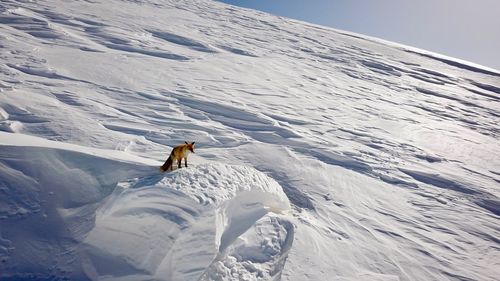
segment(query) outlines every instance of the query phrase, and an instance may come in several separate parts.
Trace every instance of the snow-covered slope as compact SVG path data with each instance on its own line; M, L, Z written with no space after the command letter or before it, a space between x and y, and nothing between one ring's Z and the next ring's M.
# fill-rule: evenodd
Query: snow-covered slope
M0 280L478 280L496 280L500 274L500 141L500 72L448 57L368 37L208 1L1 1L0 6ZM158 169L172 147L185 141L196 141L197 152L189 157L190 167L161 175Z

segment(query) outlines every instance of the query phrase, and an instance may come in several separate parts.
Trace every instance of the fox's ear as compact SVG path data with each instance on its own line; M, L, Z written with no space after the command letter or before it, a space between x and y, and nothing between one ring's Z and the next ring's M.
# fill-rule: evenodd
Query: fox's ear
M185 140L185 144L188 144L187 140L186 142Z
M194 142L190 143L193 145L196 143Z

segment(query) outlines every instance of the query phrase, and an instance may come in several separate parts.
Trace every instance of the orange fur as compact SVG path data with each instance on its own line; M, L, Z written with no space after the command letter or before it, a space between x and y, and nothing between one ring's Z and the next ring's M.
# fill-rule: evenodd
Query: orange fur
M194 142L190 143L185 142L185 144L179 145L173 148L173 149L168 158L165 162L160 168L161 171L164 172L170 169L174 170L173 169L173 165L175 160L178 164L178 168L181 168L181 163L183 158L185 161L185 167L187 167L187 158L190 153L194 153Z

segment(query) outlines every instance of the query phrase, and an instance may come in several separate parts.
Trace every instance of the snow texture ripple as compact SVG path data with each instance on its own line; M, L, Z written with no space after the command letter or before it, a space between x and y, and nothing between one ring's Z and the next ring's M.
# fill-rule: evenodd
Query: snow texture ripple
M500 71L403 45L206 0L8 1L0 2L0 280L497 280L500 275L500 95ZM157 170L174 145L196 140L197 151L189 157L190 167L162 175Z

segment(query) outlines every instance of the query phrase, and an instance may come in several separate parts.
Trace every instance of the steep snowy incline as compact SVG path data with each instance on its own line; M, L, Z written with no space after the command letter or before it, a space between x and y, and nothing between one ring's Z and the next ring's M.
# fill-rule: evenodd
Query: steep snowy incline
M121 1L5 1L0 2L0 131L9 132L0 134L2 213L0 236L0 271L27 276L75 276L92 279L142 280L146 275L179 280L196 276L202 280L278 280L496 280L500 273L500 141L500 71L390 42L204 0L168 1L153 0ZM64 231L64 210L49 208L44 219L52 222L42 229L61 228L61 234L41 238L32 236L31 222L41 220L43 204L55 198L69 202L67 208L81 210L82 227L77 239ZM193 167L164 176L154 174L174 144L195 140L198 150L189 158ZM152 245L153 250L120 247L151 238L158 237L157 245L169 245L174 240L190 242L170 248ZM69 269L58 255L68 249L74 254L86 253L89 260L77 258ZM191 257L208 248L196 261L176 268L169 263L179 256ZM30 245L46 245L39 252L40 262L27 263ZM276 216L286 198L273 187L281 185L292 210ZM244 197L230 188L244 188L251 181L256 183ZM172 212L184 219L192 231L183 233L183 224L169 216ZM278 198L262 196L261 187L269 187ZM50 272L43 266L51 259ZM123 238L107 240L100 235ZM193 239L208 235L215 239Z

